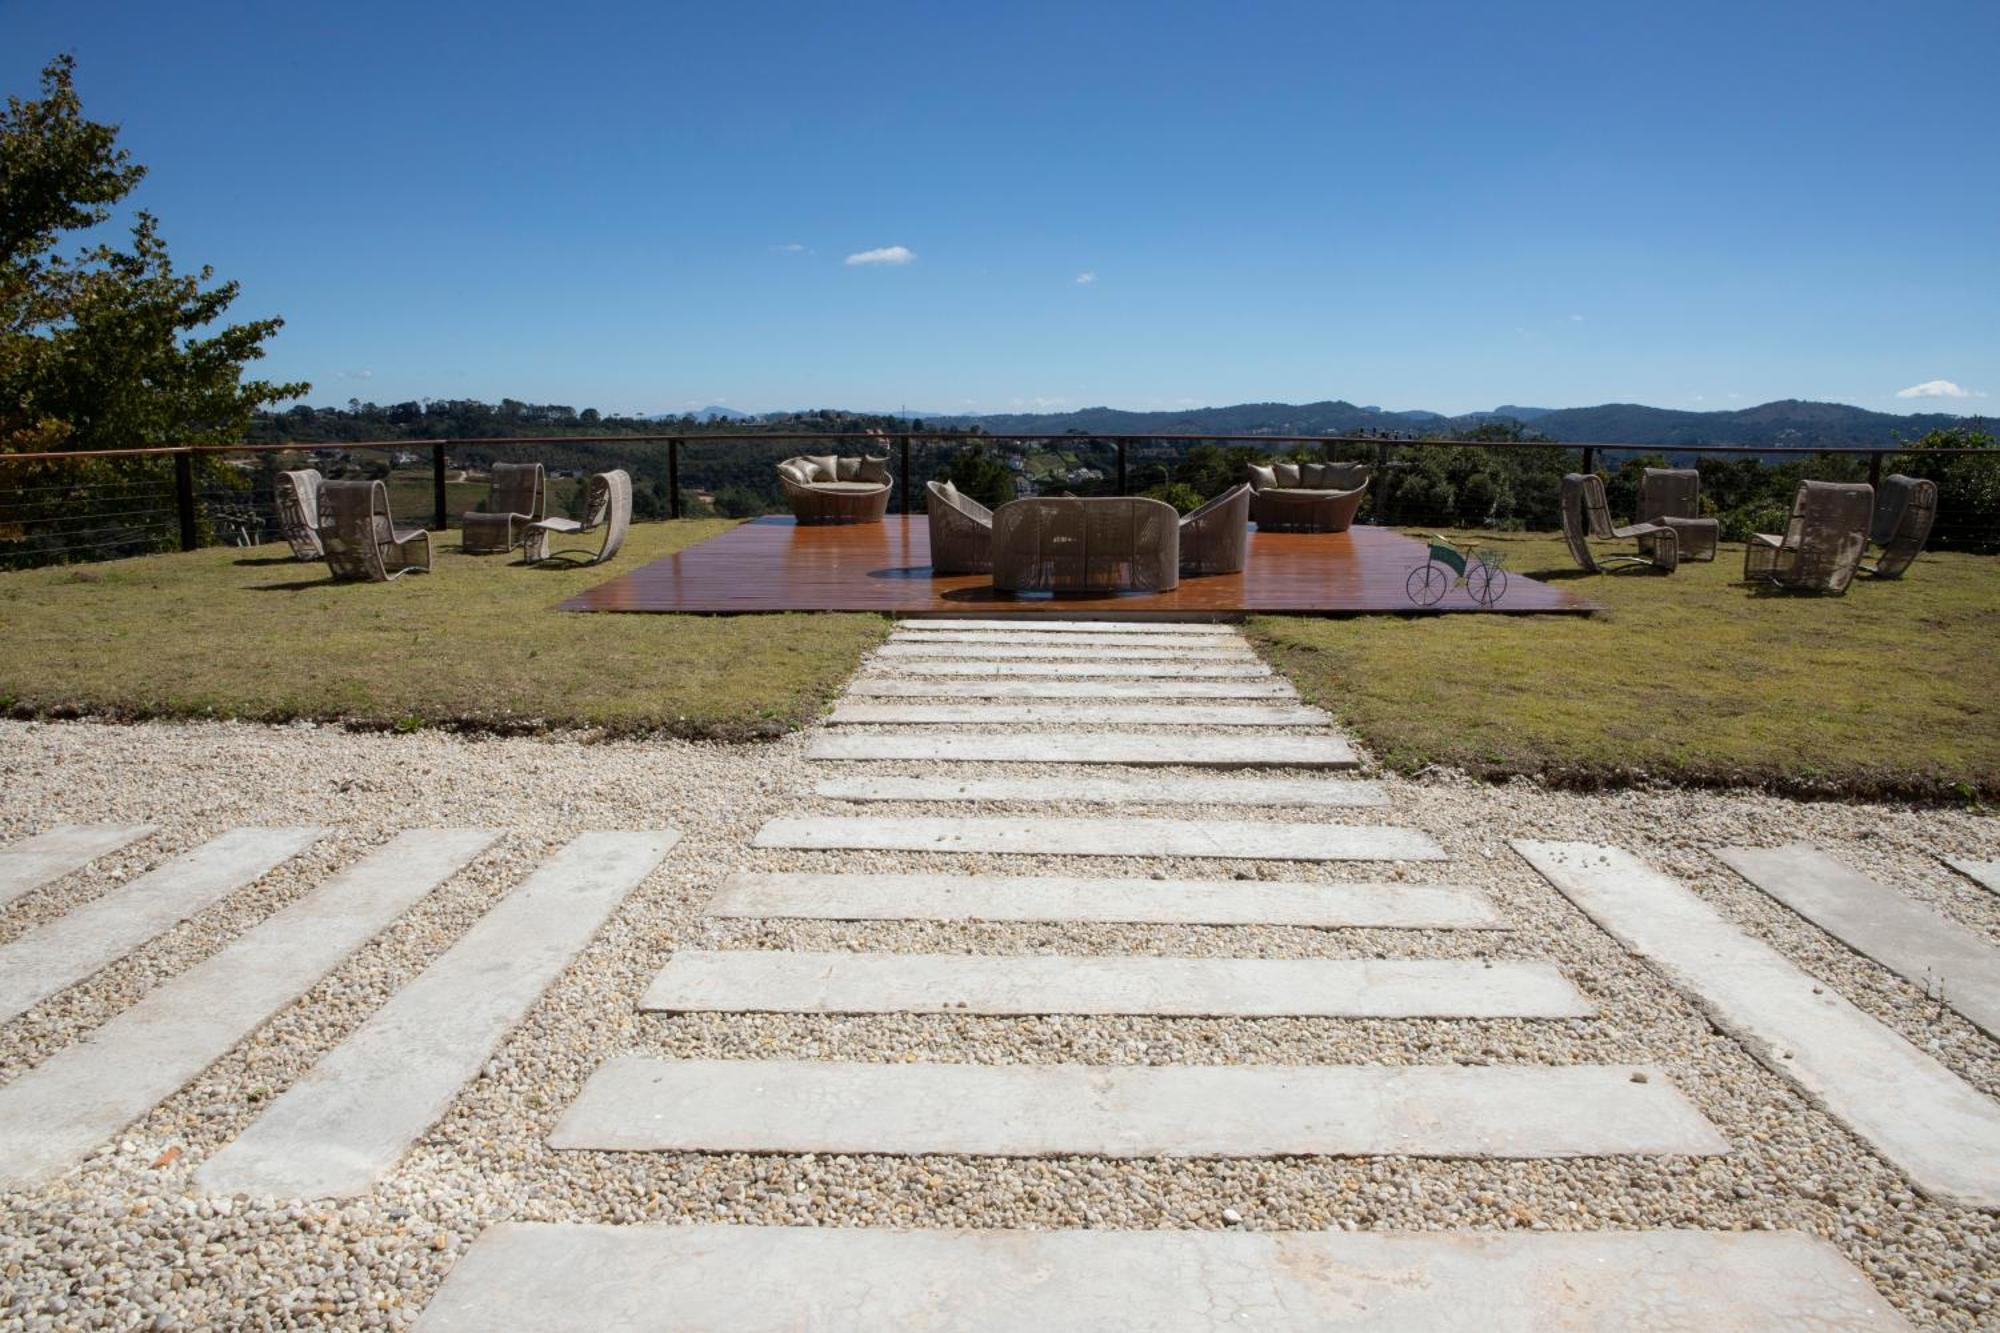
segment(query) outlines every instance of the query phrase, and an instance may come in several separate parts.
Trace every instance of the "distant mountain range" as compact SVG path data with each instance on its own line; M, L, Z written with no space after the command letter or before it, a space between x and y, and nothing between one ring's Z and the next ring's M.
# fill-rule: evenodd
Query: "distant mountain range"
M1938 413L1896 415L1840 404L1785 399L1735 411L1684 411L1629 404L1553 409L1510 405L1454 416L1425 411L1393 411L1336 400L1304 404L1258 403L1163 412L1130 412L1100 406L1071 412L964 416L919 415L930 427L978 427L995 434L1058 434L1070 431L1115 435L1204 434L1333 435L1366 433L1447 434L1498 419L1513 419L1554 440L1668 447L1701 444L1728 444L1765 449L1808 448L1831 446L1891 446L1938 429L1978 422L1980 418Z

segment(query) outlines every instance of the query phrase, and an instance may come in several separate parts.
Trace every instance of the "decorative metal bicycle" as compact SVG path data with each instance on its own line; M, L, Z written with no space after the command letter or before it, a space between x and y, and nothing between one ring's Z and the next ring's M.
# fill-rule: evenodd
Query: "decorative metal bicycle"
M1504 597L1509 579L1503 566L1505 552L1469 545L1462 547L1443 536L1434 534L1430 540L1426 563L1412 570L1406 582L1406 591L1413 604L1429 607L1436 604L1454 587L1463 585L1471 598L1482 607L1490 608Z

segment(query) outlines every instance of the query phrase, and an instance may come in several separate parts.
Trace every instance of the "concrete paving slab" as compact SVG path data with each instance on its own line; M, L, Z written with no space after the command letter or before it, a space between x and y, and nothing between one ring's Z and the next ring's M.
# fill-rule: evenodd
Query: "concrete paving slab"
M743 1060L678 1060L622 1056L598 1068L550 1135L551 1147L599 1151L781 1152L1054 1156L1258 1158L1301 1155L1532 1158L1642 1154L1712 1155L1728 1152L1729 1144L1656 1068L1596 1066L1019 1066Z
M707 915L730 918L788 918L850 920L961 920L1218 925L1282 925L1326 928L1507 929L1505 920L1487 896L1467 886L1390 883L1324 883L824 873L736 872L726 878L707 906Z
M1174 958L1114 956L1024 956L684 950L675 953L641 999L641 1010L675 1012L779 1012L845 1014L958 1013L995 1015L1118 1014L1207 1017L1490 1018L1588 1018L1597 1011L1550 963L1522 961Z
M281 1096L235 1140L196 1172L196 1183L205 1193L292 1198L347 1197L365 1192L447 1108L455 1095L626 897L659 863L681 836L673 830L586 833L575 838L483 916L450 948Z
M1067 731L991 733L941 731L928 734L820 734L805 752L808 759L842 761L889 760L1104 764L1144 766L1164 765L1211 768L1282 767L1349 769L1359 762L1347 740L1333 734L1241 736L1175 735Z
M1685 887L1620 849L1595 844L1515 840L1513 846L1536 870L1610 934L1650 962L1748 1051L1872 1146L1926 1193L1972 1207L2000 1209L2000 1107L1915 1046L1722 916Z
M250 884L324 835L324 828L234 828L119 887L21 935L0 949L0 1021L10 1020L50 996L89 977L171 927Z
M1253 821L972 817L964 818L887 818L857 816L778 819L767 821L752 841L755 847L819 850L881 850L994 854L1307 860L1443 860L1447 855L1431 838L1417 830L1391 826L1359 826Z
M1033 621L957 618L905 618L896 622L899 629L960 632L976 630L1015 633L1027 630L1038 633L1064 633L1143 635L1200 635L1240 637L1240 629L1233 625L1206 622L1128 621L1078 619L1057 619L1038 616Z
M0 906L157 831L151 825L97 824L60 826L0 849Z
M1262 660L1230 661L1000 661L985 659L974 661L931 661L899 659L883 664L904 675L991 678L1019 677L1032 678L1109 677L1133 679L1226 679L1272 676L1272 668Z
M205 961L162 984L92 1034L0 1087L0 1189L28 1189L50 1181L173 1093L306 991L436 886L455 874L501 835L492 831L427 829L404 832L348 870L275 913Z
M1918 985L1990 1035L2000 1037L2000 950L1981 935L1890 888L1884 887L1815 848L1798 844L1769 848L1725 847L1716 855L1756 887L1854 949Z
M1142 643L1131 646L1089 646L1083 647L1005 643L983 644L932 644L885 642L872 655L881 660L913 658L961 661L987 661L1022 659L1087 661L1097 663L1154 660L1193 662L1235 663L1258 660L1245 643L1218 639L1213 647L1195 649Z
M1080 726L1324 727L1332 725L1330 716L1318 708L1294 705L1241 705L1194 703L944 703L933 704L842 702L836 705L826 720L832 725L1057 725Z
M1240 776L1191 776L1153 773L1129 776L1085 773L1074 776L1026 779L937 777L932 775L834 778L818 781L814 792L821 797L857 801L945 802L1022 802L1073 804L1192 804L1249 807L1382 807L1390 800L1379 783L1349 778Z
M848 697L927 698L957 700L972 698L1015 699L1098 699L1144 701L1167 699L1296 699L1296 689L1277 676L1231 680L1150 680L1144 681L941 679L913 679L905 677L868 675L852 679L845 692Z
M2000 860L1979 860L1970 858L1947 856L1942 858L1946 864L1989 890L2000 893Z
M869 1228L503 1223L485 1230L454 1267L418 1322L419 1333L486 1333L499 1328L550 1333L674 1333L727 1328L735 1333L865 1333L922 1329L932 1333L1041 1333L1061 1329L1117 1329L1140 1333L1325 1333L1329 1330L1392 1330L1396 1333L1756 1333L1778 1329L1841 1333L1895 1333L1910 1326L1831 1244L1798 1232L1606 1231L1560 1233L898 1230Z

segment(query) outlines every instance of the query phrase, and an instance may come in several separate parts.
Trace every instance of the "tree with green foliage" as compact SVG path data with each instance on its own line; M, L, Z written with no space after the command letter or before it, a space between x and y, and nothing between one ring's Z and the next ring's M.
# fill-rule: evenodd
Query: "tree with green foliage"
M939 479L951 482L959 492L990 508L995 508L1016 498L1015 476L1010 469L990 452L986 443L975 441L955 451Z
M1893 457L1889 471L1932 480L1939 488L1938 513L1930 542L1933 547L1989 554L2000 553L2000 452L1991 433L1964 426L1930 431ZM1993 451L1979 455L1944 457L1934 452L1946 449L1979 449Z

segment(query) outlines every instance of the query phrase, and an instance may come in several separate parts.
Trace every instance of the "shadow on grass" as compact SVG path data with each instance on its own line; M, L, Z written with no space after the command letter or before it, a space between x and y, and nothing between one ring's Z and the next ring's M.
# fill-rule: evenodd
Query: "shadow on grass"
M301 562L294 557L286 556L284 557L267 557L238 559L232 562L236 567L247 568L258 568L305 564L310 562Z

